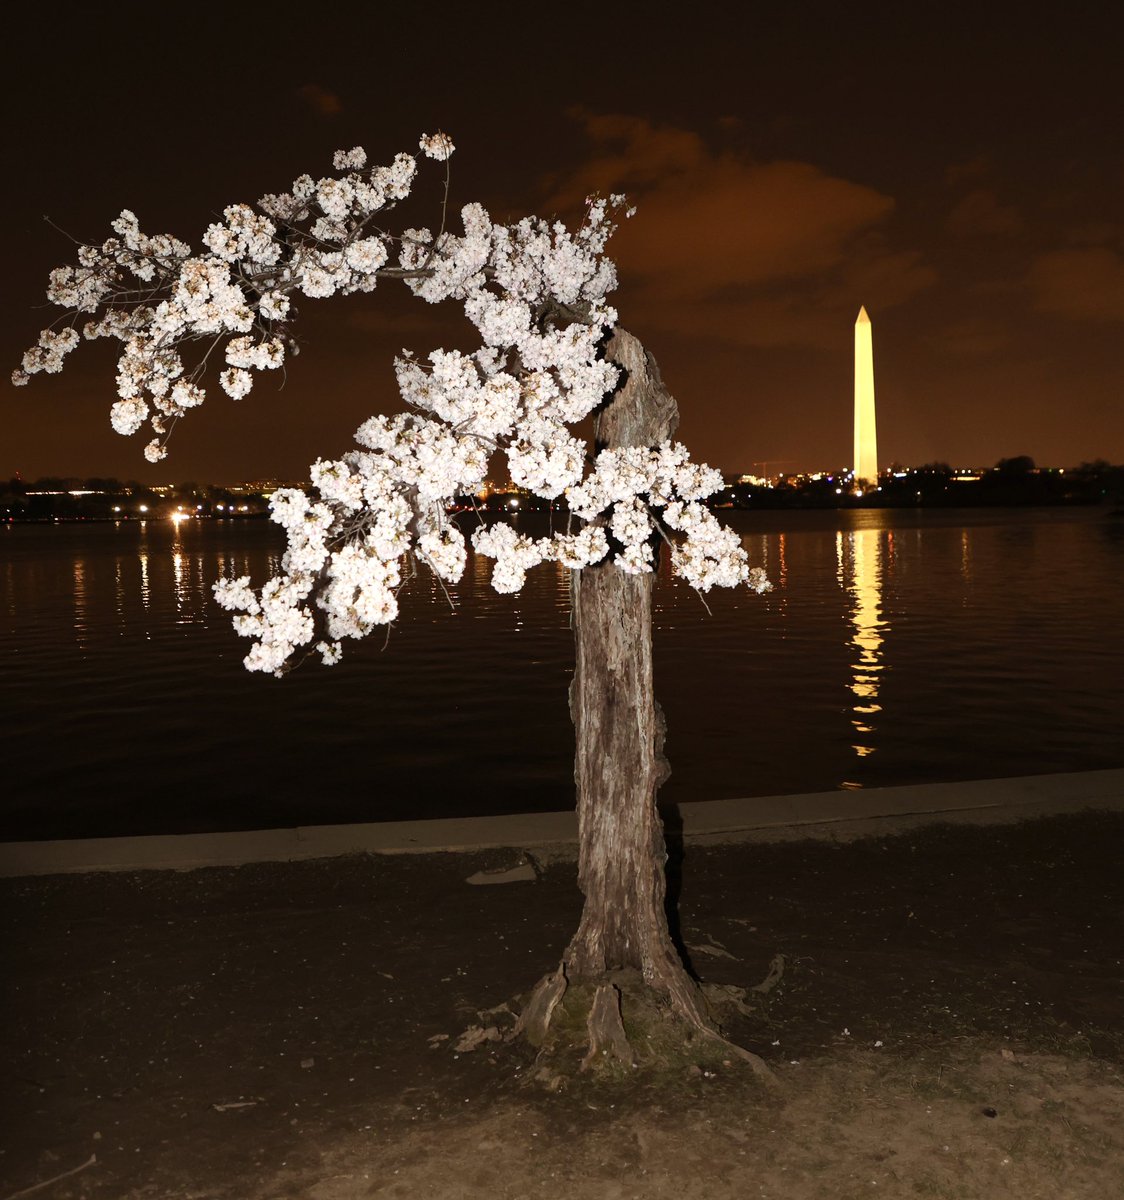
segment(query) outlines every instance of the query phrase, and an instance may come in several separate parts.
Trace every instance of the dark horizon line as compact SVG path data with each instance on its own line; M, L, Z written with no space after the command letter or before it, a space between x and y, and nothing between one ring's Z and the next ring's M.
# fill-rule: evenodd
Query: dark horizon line
M13 473L0 475L0 484L18 483L25 489L36 484L50 483L84 485L97 483L144 490L194 488L244 488L254 484L304 487L310 482L306 479L288 479L273 475L268 475L222 483L211 480L188 480L146 483L137 479L123 479L114 475L91 474L82 476L42 473L31 479L25 479L18 470ZM989 472L999 470L1023 470L1038 473L1063 473L1093 470L1124 470L1124 463L1117 464L1102 458L1086 459L1072 466L1042 465L1028 455L1012 455L1000 458L996 463L987 465L955 465L948 460L936 459L913 466L892 462L879 470L879 478L892 475L895 470L910 473L941 470ZM852 467L836 466L763 474L763 478L796 479L829 475L845 478L852 473ZM757 473L751 470L722 471L725 481L736 481ZM768 464L750 463L751 467Z

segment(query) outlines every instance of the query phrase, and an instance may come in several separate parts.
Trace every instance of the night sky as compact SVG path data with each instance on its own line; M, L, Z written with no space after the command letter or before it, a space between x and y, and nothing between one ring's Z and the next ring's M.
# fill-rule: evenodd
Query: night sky
M249 5L206 17L179 7L91 6L78 16L42 5L14 23L6 59L8 152L4 350L8 371L54 314L42 298L49 268L73 260L70 245L42 216L81 240L101 241L121 208L133 208L147 232L173 232L193 244L225 205L287 188L298 173L328 174L333 150L360 144L380 163L439 127L454 137L452 205L480 199L498 219L535 212L573 217L588 190L627 190L639 211L610 245L623 279L615 298L623 320L655 354L683 413L680 433L695 455L727 471L821 469L850 463L853 322L861 304L872 315L881 462L989 465L1004 455L1029 454L1045 466L1124 457L1124 107L1120 70L1124 20L1078 5L723 5L692 3L670 20L647 6L398 6L303 6L295 17ZM452 307L434 309L389 283L370 296L301 303L301 356L290 363L283 391L267 376L237 404L212 385L206 406L180 423L163 464L143 462L144 432L125 440L109 429L115 343L82 345L63 372L7 391L0 431L0 476L100 475L164 482L304 477L310 460L343 452L365 416L398 407L391 360L397 348L474 347L472 330ZM404 224L438 223L442 171L431 163L398 215Z

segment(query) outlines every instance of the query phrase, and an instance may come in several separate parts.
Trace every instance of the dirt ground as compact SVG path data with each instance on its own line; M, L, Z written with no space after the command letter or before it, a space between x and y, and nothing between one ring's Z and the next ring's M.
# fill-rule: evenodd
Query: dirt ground
M554 967L579 914L573 861L537 855L535 880L474 887L468 876L525 862L519 852L352 858L222 869L0 880L4 944L0 1200L28 1194L48 1200L457 1198L814 1197L1114 1198L1124 1193L1124 1113L1121 955L1124 939L1123 815L1093 814L989 827L939 826L879 840L688 846L679 876L681 929L697 974L714 983L753 987L783 954L782 980L729 1029L734 1039L768 1059L782 1087L767 1091L740 1065L598 1084L581 1077L558 1094L528 1085L532 1062L523 1050L493 1043L457 1052L459 1035Z

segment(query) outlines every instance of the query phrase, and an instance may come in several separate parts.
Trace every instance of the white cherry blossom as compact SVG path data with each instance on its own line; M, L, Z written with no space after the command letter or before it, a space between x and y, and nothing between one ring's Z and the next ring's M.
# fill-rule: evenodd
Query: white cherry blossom
M432 135L422 135L419 142L420 148L428 157L439 160L447 160L454 151L454 146L448 135L440 132Z
M47 298L74 314L91 314L81 331L87 339L114 337L121 345L111 427L130 436L148 422L155 435L143 451L149 462L163 460L174 423L206 400L206 371L217 371L220 389L236 401L249 395L257 372L277 370L297 348L288 328L295 315L294 296L316 299L374 289L380 278L397 277L426 302L456 301L481 339L477 351L435 350L422 359L404 350L394 368L406 413L368 418L356 432L357 449L311 464L309 490L281 489L271 499L271 516L288 537L280 572L257 592L245 576L216 583L216 600L235 615L235 629L253 641L245 666L281 675L297 654L316 653L327 666L339 661L343 642L395 621L406 561L413 557L450 585L462 578L468 552L464 533L447 514L453 500L479 490L497 453L515 483L570 514L566 532L532 538L503 520L478 524L470 539L476 554L494 559L491 584L500 592L518 592L529 570L546 561L576 570L610 560L626 573L652 572L661 538L670 541L672 569L702 592L716 586L769 587L762 571L750 568L740 540L702 502L722 485L720 473L693 461L678 442L593 452L575 428L619 383L620 370L601 353L618 317L606 298L616 285L616 269L604 250L625 197L592 198L578 229L532 217L501 225L478 203L462 208L459 228L387 230L386 214L412 191L419 156L399 153L389 165L370 168L362 146L333 155L334 176L299 176L287 191L263 196L256 206L232 204L204 231L200 253L169 235L145 236L134 213L123 210L104 244L79 247L77 264L51 272ZM44 331L12 379L23 384L32 373L56 373L81 339L73 325ZM444 163L454 151L447 134L421 137L420 156Z

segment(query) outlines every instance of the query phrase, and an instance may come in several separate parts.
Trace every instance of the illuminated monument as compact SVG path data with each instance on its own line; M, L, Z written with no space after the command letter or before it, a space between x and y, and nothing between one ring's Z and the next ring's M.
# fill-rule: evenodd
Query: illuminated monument
M865 307L861 307L855 326L854 391L854 481L857 486L876 486L878 478L876 424L873 369L872 326Z

